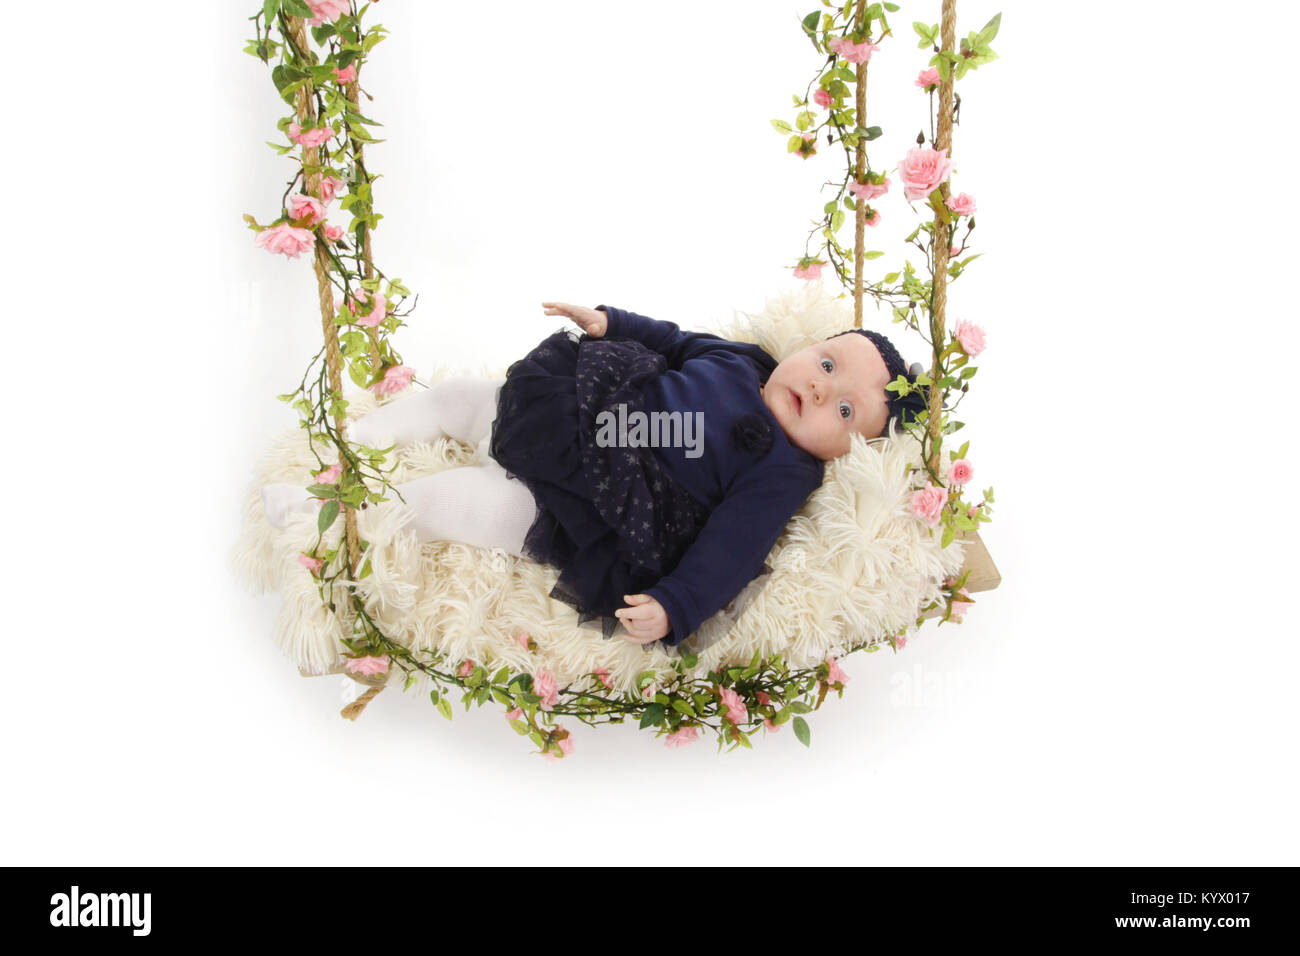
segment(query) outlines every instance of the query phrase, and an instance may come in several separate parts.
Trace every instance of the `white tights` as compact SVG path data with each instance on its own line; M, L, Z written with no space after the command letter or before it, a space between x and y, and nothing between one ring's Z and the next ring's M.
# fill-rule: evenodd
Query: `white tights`
M449 540L489 549L496 548L521 557L524 538L536 515L536 502L522 481L513 478L487 453L501 380L460 377L433 384L430 388L378 408L349 427L349 439L376 449L446 436L476 446L481 465L449 469L394 486L416 515L411 526L421 541ZM262 488L263 505L270 523L283 528L295 511L316 511L315 499L305 493L305 486L277 482ZM398 500L391 491L386 497Z

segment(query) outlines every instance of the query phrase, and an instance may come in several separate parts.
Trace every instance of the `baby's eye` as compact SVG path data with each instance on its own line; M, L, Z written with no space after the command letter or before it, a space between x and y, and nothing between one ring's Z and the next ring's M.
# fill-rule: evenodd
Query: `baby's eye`
M843 419L847 420L852 416L852 406L846 401L842 401L839 406L839 410Z
M834 364L832 360L828 358L823 358L821 361L822 367L825 368L828 373L832 372L834 368ZM831 366L830 368L826 368L827 364Z

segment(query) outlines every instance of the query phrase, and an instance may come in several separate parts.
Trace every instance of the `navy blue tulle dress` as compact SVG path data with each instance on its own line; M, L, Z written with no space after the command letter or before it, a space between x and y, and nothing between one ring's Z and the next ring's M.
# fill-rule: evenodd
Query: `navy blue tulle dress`
M613 612L627 606L624 595L645 594L659 602L670 620L664 646L679 645L716 611L738 612L733 600L767 569L765 559L791 517L823 480L823 463L790 443L760 392L778 362L759 346L693 332L619 308L601 306L609 320L605 336L596 339L569 328L552 334L510 368L500 392L489 447L491 457L529 488L539 508L522 547L525 556L561 571L550 595L577 609L580 625L595 621L606 638L622 627ZM637 441L599 442L601 415L626 418L667 413L689 415L698 425L697 439L657 447Z
M603 637L611 637L621 624L612 612L627 605L622 596L643 592L676 566L707 520L710 510L672 480L651 448L600 448L594 440L597 415L622 403L628 412L644 409L643 384L666 371L666 359L635 340L596 339L568 328L553 334L508 369L491 432L490 454L510 475L523 481L539 504L538 514L525 539L524 554L529 559L562 570L550 596L576 608L580 624L597 621Z
M594 440L596 416L623 403L629 412L643 408L642 386L667 368L664 357L635 341L613 341L566 329L552 335L508 369L491 431L490 454L510 476L522 480L538 503L538 514L524 541L524 557L561 570L550 596L578 610L578 623L597 622L603 637L611 637L621 625L613 612L627 605L622 596L643 592L674 568L708 519L708 509L673 481L650 447L599 447ZM650 533L634 537L633 528L651 528Z

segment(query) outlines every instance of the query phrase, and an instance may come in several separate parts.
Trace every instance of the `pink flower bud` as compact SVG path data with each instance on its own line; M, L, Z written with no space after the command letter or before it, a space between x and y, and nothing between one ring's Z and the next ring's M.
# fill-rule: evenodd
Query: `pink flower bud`
M951 173L954 163L947 155L947 149L936 150L928 147L916 147L909 150L899 165L899 174L904 186L905 197L909 200L925 199L935 189L948 178Z
M258 232L254 245L273 253L282 253L288 257L297 258L301 253L314 249L315 237L310 230L291 226L285 222Z
M946 201L947 208L961 216L973 216L976 211L976 204L974 198L964 192L955 197L950 196Z
M948 497L946 489L930 483L926 487L915 492L912 496L909 506L911 513L919 519L923 520L932 528L937 526L940 520L941 514Z
M978 356L984 349L986 344L984 331L980 326L961 319L956 326L954 334L964 352L971 357Z

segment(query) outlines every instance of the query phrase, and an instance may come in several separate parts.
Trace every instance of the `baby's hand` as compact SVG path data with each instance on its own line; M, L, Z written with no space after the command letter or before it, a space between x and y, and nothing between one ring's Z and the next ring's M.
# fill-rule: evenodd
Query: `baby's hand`
M608 317L603 311L590 309L585 307L556 302L542 302L546 315L562 315L569 318L582 328L587 335L593 338L602 338L608 328Z
M623 636L631 642L642 645L647 644L667 636L671 629L670 621L666 612L657 600L646 594L625 595L624 600L631 606L614 612L630 633Z

